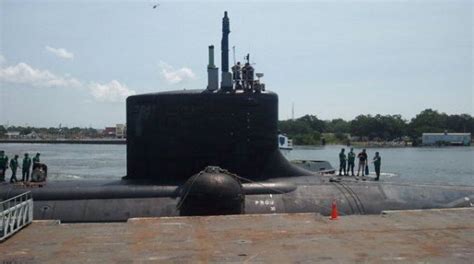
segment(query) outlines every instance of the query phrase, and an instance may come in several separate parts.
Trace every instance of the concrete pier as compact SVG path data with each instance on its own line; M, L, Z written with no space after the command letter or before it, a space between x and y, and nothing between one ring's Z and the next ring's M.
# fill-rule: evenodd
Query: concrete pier
M243 263L351 263L355 262L370 263L418 262L441 263L471 263L474 258L474 208L457 209L397 211L386 212L381 215L360 215L342 216L337 220L330 220L326 217L315 214L236 215L226 216L196 217L138 218L131 219L125 223L62 224L56 221L36 221L0 245L0 263L138 263L151 262L194 263L222 262Z

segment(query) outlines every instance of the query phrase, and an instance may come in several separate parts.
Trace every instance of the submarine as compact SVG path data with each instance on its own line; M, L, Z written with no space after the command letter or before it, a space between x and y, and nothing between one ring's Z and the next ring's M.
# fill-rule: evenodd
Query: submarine
M63 222L104 222L125 221L134 217L151 217L240 214L261 214L314 212L329 216L333 200L338 204L339 215L362 214L378 214L385 210L394 210L473 207L474 187L424 184L407 184L356 180L350 177L334 178L320 175L290 163L281 153L278 146L278 95L268 90L260 79L264 74L256 74L259 79L254 79L255 71L248 56L245 65L235 64L229 72L229 45L230 21L225 11L222 24L220 83L219 70L214 61L214 46L209 46L209 56L207 69L208 86L201 90L184 90L128 96L126 103L127 133L127 175L119 180L58 181L49 182L42 187L29 188L21 185L7 184L0 185L0 198L5 199L30 190L34 203L34 219L57 219Z

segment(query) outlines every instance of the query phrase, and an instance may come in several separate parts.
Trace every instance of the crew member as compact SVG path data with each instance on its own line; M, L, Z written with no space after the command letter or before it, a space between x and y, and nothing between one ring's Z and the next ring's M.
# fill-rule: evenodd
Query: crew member
M17 170L18 166L18 155L15 155L13 159L12 158L9 164L12 172L12 174L10 179L10 183L14 183L18 181L16 175Z
M30 170L31 164L31 159L28 154L29 153L25 153L24 156L22 163L22 182L29 181Z
M244 85L244 89L248 92L252 92L253 88L254 78L254 69L250 64L248 61L243 68L242 73L243 71Z
M363 177L365 173L365 169L367 158L368 158L367 156L366 149L363 149L362 152L359 153L357 157L358 157L359 161L358 170L357 176L359 176L360 171L362 170L362 175Z
M36 169L39 165L40 161L40 153L36 153L35 157L33 157L33 166L32 170Z
M245 64L241 69L242 79L242 84L244 91L247 91L247 81L246 83L247 76L246 78L247 74L247 69Z
M340 167L339 171L339 175L341 175L342 170L344 173L343 175L347 175L346 170L346 156L344 152L346 151L344 150L346 149L342 148L340 154L339 152Z
M232 67L233 77L235 84L235 89L237 90L241 90L242 88L242 83L241 85L242 78L242 74L241 70L242 70L240 61L239 63L238 61L237 64Z
M6 169L8 168L8 156L6 156L4 151L2 150L0 150L0 182L4 182L5 180Z
M347 169L347 173L348 175L350 170L351 172L351 176L354 176L355 157L355 153L352 151L355 149L351 148L350 151L347 156L348 156L348 164Z
M379 152L376 152L374 157L373 160L374 165L375 169L376 176L375 180L378 181L380 176L381 162L381 155L380 157Z

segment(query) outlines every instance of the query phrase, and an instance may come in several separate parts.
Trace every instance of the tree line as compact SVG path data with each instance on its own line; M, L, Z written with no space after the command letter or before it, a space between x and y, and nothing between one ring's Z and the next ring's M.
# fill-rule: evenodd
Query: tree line
M458 114L450 115L430 109L427 109L422 111L409 121L404 119L401 115L360 115L349 121L341 119L325 120L318 119L316 115L308 115L292 120L279 121L278 125L280 132L293 139L293 143L297 145L316 145L321 144L321 140L325 140L329 143L341 143L345 144L350 142L348 135L357 137L362 141L403 141L407 140L412 141L415 145L420 142L422 133L430 132L434 133L451 132L464 132L474 134L474 118L468 114Z
M464 132L474 134L474 118L468 114L462 114L448 115L431 109L427 109L422 111L409 121L402 118L402 115L360 115L352 120L348 121L339 118L331 120L323 120L319 119L314 115L308 115L292 120L279 121L278 125L280 132L293 139L294 144L301 145L320 145L323 138L328 143L339 143L346 144L349 139L348 136L357 137L362 141L400 141L409 140L416 144L420 141L421 133L428 132L441 133L446 131L449 132ZM43 127L38 128L30 127L12 126L6 127L0 125L0 138L5 138L7 132L19 131L21 135L27 135L34 131L40 134L55 137L72 138L78 136L92 138L101 137L99 131L93 128L65 127L56 128L52 127L47 128Z
M50 137L71 138L79 135L90 138L95 138L100 136L99 130L92 128L86 128L74 127L70 128L66 127L52 127L46 128L48 127L14 126L10 126L6 127L0 124L0 138L5 138L8 132L19 132L20 135L23 136L27 135L33 132L43 135L49 135Z

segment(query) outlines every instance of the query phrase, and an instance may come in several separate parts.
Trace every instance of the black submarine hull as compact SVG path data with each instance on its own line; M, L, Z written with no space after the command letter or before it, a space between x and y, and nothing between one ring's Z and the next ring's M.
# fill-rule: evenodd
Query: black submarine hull
M117 181L64 181L50 182L41 188L25 188L20 185L4 184L0 186L0 198L5 199L29 190L34 200L34 219L58 219L64 222L93 222L124 221L133 217L148 217L220 214L219 208L223 208L228 204L212 194L229 190L227 185L219 185L220 178L230 182L237 181L236 199L240 200L239 208L231 208L222 212L254 214L261 213L290 213L311 212L329 215L332 201L336 201L341 215L354 214L377 214L384 210L447 208L472 206L474 195L474 186L445 186L356 181L351 178L345 178L339 182L331 182L328 177L318 175L290 163L282 156L278 148L278 96L274 93L211 93L201 90L158 93L132 96L127 99L127 176ZM199 188L191 188L194 176L202 173L209 166L229 170L228 176L210 173ZM188 199L188 203L181 207L188 196L184 192L187 186L194 191ZM237 201L231 197L229 201Z
M336 200L340 215L361 214L378 214L385 210L398 210L467 207L473 206L474 192L474 186L448 186L367 182L361 182L350 179L337 182L330 182L326 176L303 176L295 178L283 178L275 180L242 184L245 195L243 214L297 213L311 212L329 215L332 201ZM181 186L164 186L149 184L132 184L121 181L112 182L92 181L84 181L80 182L71 181L51 183L41 188L30 188L34 201L34 219L58 219L64 222L102 222L125 221L130 218L137 217L152 217L179 216L178 204L180 200L179 193ZM0 189L0 196L3 198L24 192L26 188L10 185L2 185Z

